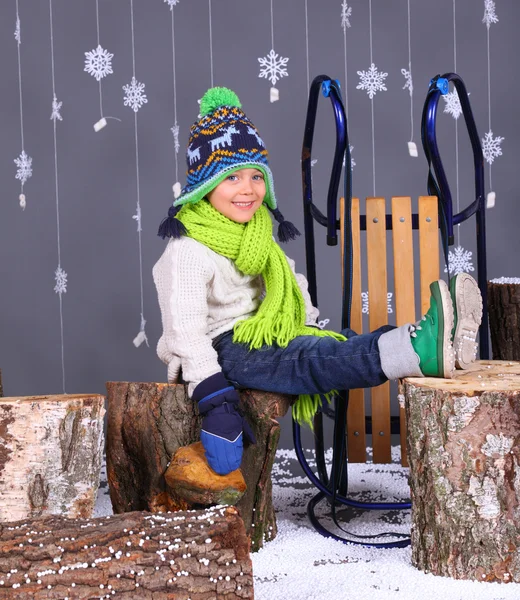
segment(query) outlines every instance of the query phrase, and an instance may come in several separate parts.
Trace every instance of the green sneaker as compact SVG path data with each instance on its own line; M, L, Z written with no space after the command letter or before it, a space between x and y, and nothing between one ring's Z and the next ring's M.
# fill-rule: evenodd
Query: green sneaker
M450 292L454 310L454 326L452 332L452 337L455 354L455 364L457 368L468 369L475 360L478 348L476 341L477 334L482 320L483 306L481 294L477 283L473 277L465 273L460 273L450 280Z
M419 358L419 367L424 376L431 377L451 378L454 371L454 354L451 334L453 327L453 307L448 286L444 281L440 280L430 284L431 297L429 310L415 326L411 336L411 342L414 349Z

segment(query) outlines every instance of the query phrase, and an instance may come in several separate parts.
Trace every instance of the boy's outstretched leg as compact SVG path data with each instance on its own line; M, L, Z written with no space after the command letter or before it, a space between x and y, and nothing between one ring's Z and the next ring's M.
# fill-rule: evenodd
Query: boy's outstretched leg
M413 348L419 358L419 367L423 375L429 377L436 377L451 378L455 369L455 360L452 339L452 332L454 321L452 299L447 285L444 281L440 280L430 284L431 297L429 310L416 325L410 335Z
M455 354L455 365L461 369L467 369L475 361L478 347L476 338L482 319L483 307L481 294L477 283L473 277L465 273L460 273L450 280L450 290L454 311L454 319L453 342Z

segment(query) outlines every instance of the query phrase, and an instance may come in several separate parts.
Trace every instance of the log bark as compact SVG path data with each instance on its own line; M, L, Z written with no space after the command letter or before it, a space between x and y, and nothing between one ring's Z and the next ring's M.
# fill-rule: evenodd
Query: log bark
M199 440L200 421L194 404L188 396L186 386L177 384L108 382L107 472L112 505L115 513L138 510L157 512L189 508L189 504L167 487L164 475L170 461L177 450ZM241 404L258 442L245 447L241 470L248 488L237 505L244 521L246 532L251 535L252 550L258 550L266 540L274 538L276 534L276 520L272 503L272 490L271 473L280 433L280 426L276 418L285 415L294 397L247 390L241 392Z
M250 546L243 523L236 509L232 507L220 507L203 511L170 513L163 515L139 512L88 520L72 520L59 517L49 517L0 525L0 600L33 600L109 598L144 600L241 600L253 598L252 564L249 553Z
M11 521L53 514L57 514L69 517L89 517L92 513L98 489L103 449L104 396L99 395L59 395L55 396L7 397L0 398L0 521Z
M520 284L488 282L488 306L493 359L500 360L520 360Z
M3 393L2 378L2 373L0 368L0 398L3 397Z
M501 361L477 361L469 371L457 371L454 379L408 378L404 380L407 424L407 443L410 466L410 482L412 502L412 563L421 570L458 579L472 579L482 581L520 582L520 428L520 363Z

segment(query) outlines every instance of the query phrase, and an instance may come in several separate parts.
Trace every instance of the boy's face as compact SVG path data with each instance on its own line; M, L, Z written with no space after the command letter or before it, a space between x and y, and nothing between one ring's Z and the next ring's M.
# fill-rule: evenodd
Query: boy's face
M251 168L244 168L236 171L229 175L206 196L208 200L214 208L226 217L238 223L246 223L250 221L258 209L262 205L266 192L266 187L263 173L259 169Z

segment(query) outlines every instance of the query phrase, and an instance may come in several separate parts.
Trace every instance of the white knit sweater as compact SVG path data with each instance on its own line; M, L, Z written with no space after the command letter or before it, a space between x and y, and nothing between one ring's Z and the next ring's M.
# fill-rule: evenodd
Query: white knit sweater
M158 343L157 352L160 359L168 365L168 382L177 382L181 367L183 379L188 383L190 395L198 383L221 370L217 354L212 345L212 340L218 335L231 330L236 322L254 314L263 299L264 289L262 277L245 275L238 270L232 260L216 253L203 244L189 237L170 240L163 254L153 268L153 277L157 289L162 319L163 333ZM306 324L315 324L320 311L311 304L307 281L303 275L295 273L295 262L286 257L302 292L306 308Z

